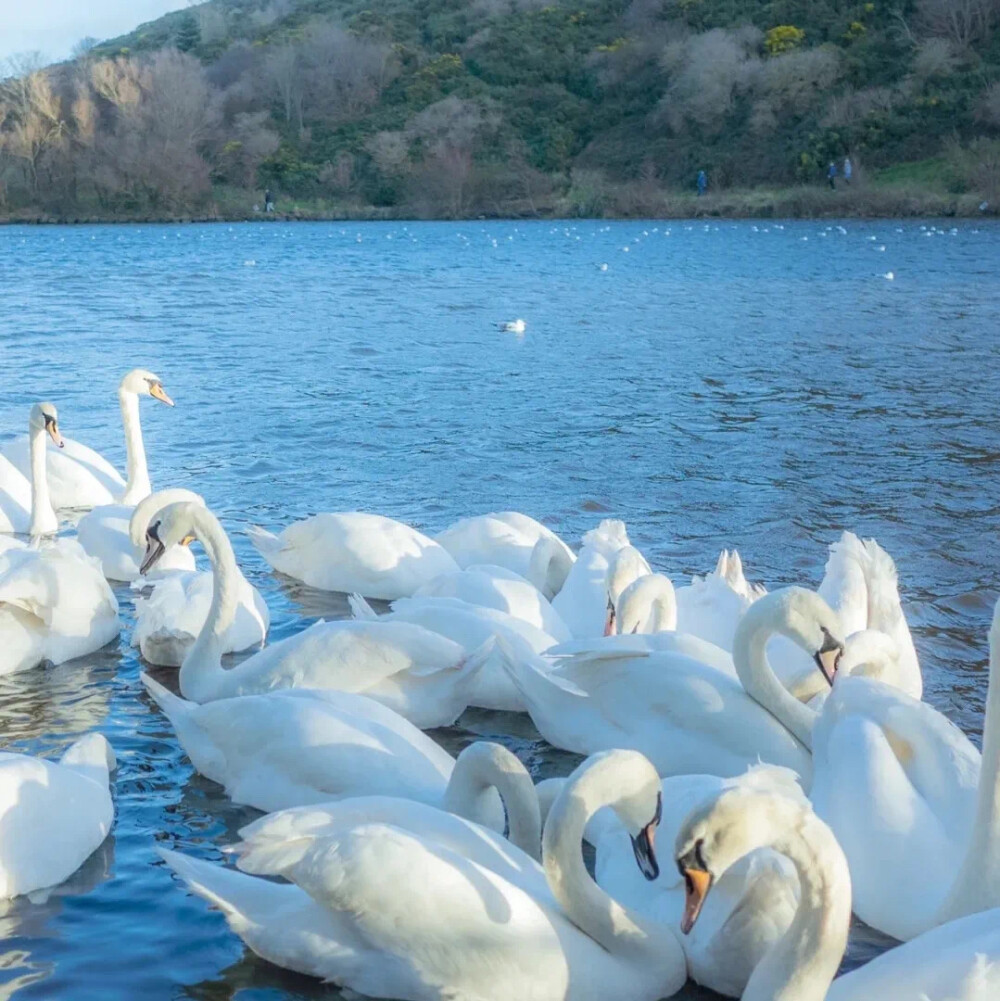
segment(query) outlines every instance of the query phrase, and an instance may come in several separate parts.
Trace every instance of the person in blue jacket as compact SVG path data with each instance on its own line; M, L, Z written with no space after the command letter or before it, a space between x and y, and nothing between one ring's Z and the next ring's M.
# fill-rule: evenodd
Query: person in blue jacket
M697 193L699 197L703 196L706 192L707 186L707 177L706 173L703 169L698 172L696 184L697 184Z
M835 190L836 188L835 180L837 175L837 170L835 162L831 161L828 168L827 176L831 189Z

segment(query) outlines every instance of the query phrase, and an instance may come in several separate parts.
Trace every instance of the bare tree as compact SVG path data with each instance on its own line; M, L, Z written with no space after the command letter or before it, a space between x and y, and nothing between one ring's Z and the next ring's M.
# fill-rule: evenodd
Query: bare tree
M961 51L989 37L1000 17L1000 0L917 0L917 25L930 35L949 39Z

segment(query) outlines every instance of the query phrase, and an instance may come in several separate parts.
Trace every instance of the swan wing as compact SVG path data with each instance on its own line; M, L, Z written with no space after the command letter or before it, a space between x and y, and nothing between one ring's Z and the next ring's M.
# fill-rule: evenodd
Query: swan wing
M24 474L4 456L0 453L0 532L10 532L25 533L29 530L31 506L31 484Z
M64 438L64 449L47 448L46 453L46 469L51 502L56 509L85 509L100 505L111 504L124 493L126 484L115 468L95 451L70 438ZM22 436L4 444L0 450L26 477L30 477L30 449L28 437Z

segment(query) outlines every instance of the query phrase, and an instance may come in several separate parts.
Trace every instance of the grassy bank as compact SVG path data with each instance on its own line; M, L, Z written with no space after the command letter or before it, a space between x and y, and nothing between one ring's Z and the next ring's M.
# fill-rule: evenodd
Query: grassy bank
M276 221L401 221L421 219L473 218L554 219L591 218L618 219L641 218L683 219L698 218L764 219L885 218L939 217L972 218L998 215L998 205L989 203L984 210L982 193L950 193L937 183L918 180L907 171L848 187L842 183L836 190L814 186L714 190L699 198L695 193L637 185L607 185L576 179L566 192L542 200L506 202L485 213L449 216L423 215L404 206L382 207L325 199L294 199L278 197L275 213L264 215L252 193L224 190L199 210L125 213L90 212L61 215L26 209L0 214L0 224L42 224Z

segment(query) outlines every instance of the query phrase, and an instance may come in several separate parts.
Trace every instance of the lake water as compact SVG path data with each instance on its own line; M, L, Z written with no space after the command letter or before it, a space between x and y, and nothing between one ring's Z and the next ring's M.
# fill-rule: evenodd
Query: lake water
M820 582L827 544L845 528L877 537L895 558L931 701L975 736L980 732L986 681L986 630L999 589L1000 227L927 221L829 224L673 223L264 224L0 229L0 433L24 433L29 405L42 398L57 403L62 430L125 466L115 388L124 371L140 365L160 374L177 407L143 402L143 424L154 485L198 489L231 532L243 569L271 605L273 640L295 633L317 617L347 614L342 597L281 585L241 534L251 521L274 529L316 511L358 508L387 514L434 533L461 516L512 507L540 518L573 543L603 515L625 518L633 542L677 582L710 568L722 546L738 546L751 579L773 586ZM53 754L86 730L101 729L118 753L115 834L87 866L45 903L11 902L0 920L0 996L80 1001L178 998L251 1001L338 997L337 991L255 960L215 913L176 884L152 851L157 841L211 858L256 811L231 806L214 784L197 777L138 681L140 663L128 644L132 599L119 588L126 627L119 646L78 662L0 680L3 746ZM541 776L568 772L573 759L545 748L526 717L472 711L441 737L453 751L480 734L502 738ZM851 945L850 966L885 946L877 935L857 933ZM528 323L523 338L497 331L497 322L520 317Z

